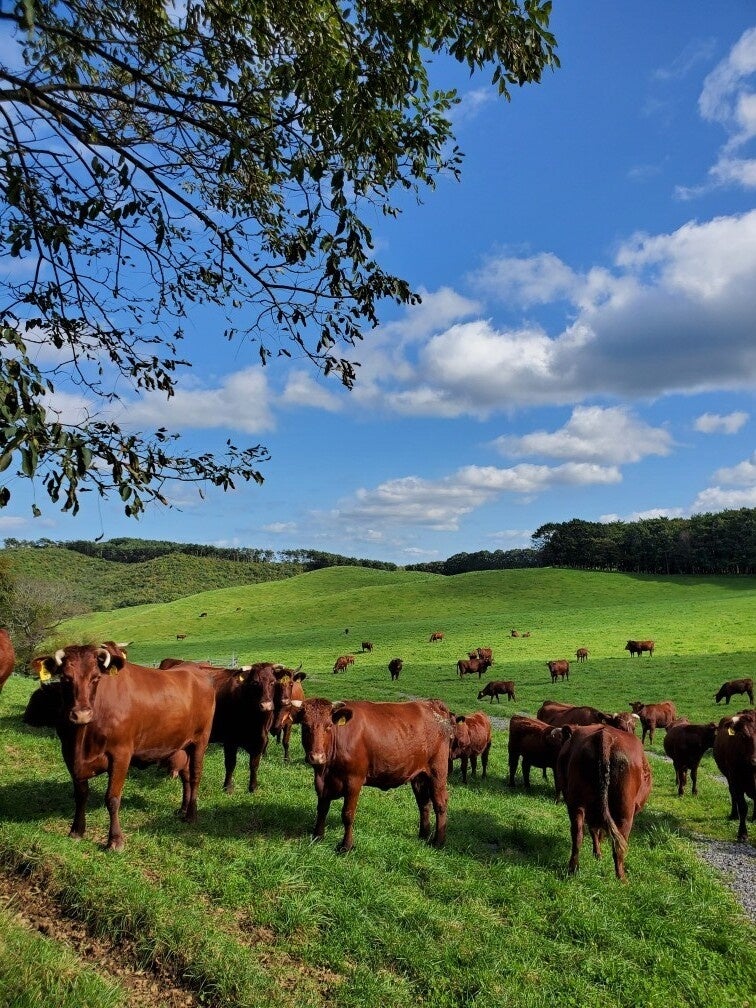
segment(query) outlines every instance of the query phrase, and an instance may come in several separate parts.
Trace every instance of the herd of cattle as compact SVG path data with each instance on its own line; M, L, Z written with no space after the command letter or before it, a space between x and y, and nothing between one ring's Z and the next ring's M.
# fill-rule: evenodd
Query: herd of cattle
M292 726L299 723L306 762L312 767L318 804L313 836L322 839L331 802L343 799L341 852L352 850L355 812L363 785L386 790L410 783L419 809L419 837L442 847L446 834L449 774L458 759L465 784L469 765L475 775L479 758L485 779L492 740L491 719L482 712L455 716L441 699L421 699L402 702L339 701L304 696L305 672L266 661L232 670L205 663L166 657L155 670L129 662L124 646L109 640L100 645L70 645L34 662L42 683L31 696L23 717L29 726L54 728L59 736L63 758L73 782L75 806L70 836L83 837L90 778L107 772L108 849L119 850L125 845L118 814L128 768L158 762L182 782L181 816L190 823L197 819L197 797L208 743L223 745L226 791L231 792L239 748L250 754L249 791L256 790L258 769L271 735L281 741L287 761ZM731 792L731 819L739 819L738 839L746 840L747 797L753 799L756 820L756 710L743 711L706 725L688 723L669 701L652 704L632 702L630 712L608 713L592 707L545 701L534 717L512 715L508 735L509 782L513 787L520 759L524 786L530 788L530 767L553 771L556 799L563 797L570 817L572 845L568 871L576 873L584 829L589 830L597 858L604 836L610 839L617 878L625 879L624 861L634 817L648 799L653 780L643 744L660 728L666 731L664 747L675 768L678 793L682 795L690 771L693 795L697 793L697 770L703 754L710 748ZM752 679L726 682L715 696L717 702L745 692L753 705ZM494 661L490 649L481 648L467 655L480 677ZM514 700L514 682L488 682L477 698L504 693ZM392 679L398 678L403 662L396 657L388 664ZM654 642L627 642L640 645L652 655ZM431 831L431 808L436 821Z

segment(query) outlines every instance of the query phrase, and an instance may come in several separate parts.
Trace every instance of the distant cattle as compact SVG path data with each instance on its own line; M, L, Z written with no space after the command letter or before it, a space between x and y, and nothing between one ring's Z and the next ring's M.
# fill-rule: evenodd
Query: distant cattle
M449 767L450 773L453 760L460 759L462 782L467 783L468 760L474 776L477 772L477 761L479 756L481 761L481 778L486 779L488 761L492 740L492 731L490 719L483 712L456 716L449 758Z
M516 638L520 637L520 632L514 629L513 628L510 632L510 636L514 638Z
M477 650L476 655L479 659L484 660L489 662L489 664L493 664L493 657L492 648L488 647L478 647Z
M637 654L640 657L644 651L649 653L652 658L654 652L655 642L652 640L637 641L639 640L628 640L624 649L629 651L631 657Z
M718 705L723 698L728 705L732 696L739 694L747 694L749 698L750 703L754 704L753 681L751 678L742 678L728 681L722 684L714 698Z
M677 718L676 708L672 701L664 701L653 704L647 704L636 701L629 703L630 708L639 718L642 728L642 742L645 743L646 735L649 734L649 743L653 744L654 733L656 728L662 728L667 729Z
M698 767L705 752L713 747L717 725L713 722L706 724L688 724L685 719L677 719L667 730L664 740L664 752L672 760L675 770L678 796L682 796L687 783L687 775L690 770L693 796L698 794L697 777Z
M531 632L529 631L527 632L523 632L521 635L522 638L530 638L531 636Z
M731 802L730 820L739 820L738 837L739 841L747 841L746 813L748 796L755 802L751 821L756 821L756 710L747 710L721 719L716 731L713 749L714 760L727 781Z
M497 703L500 703L499 695L503 694L507 695L508 700L515 700L515 685L514 681L489 681L478 694L478 701L489 695L491 704L495 696Z
M364 652L372 652L374 646L372 642L368 641L363 641L361 644L361 650Z
M608 713L587 705L579 706L565 704L554 701L544 701L537 713L537 718L556 727L560 727L567 724L584 726L595 724L609 725L634 735L637 716L626 712Z
M342 817L344 836L337 849L342 854L354 847L353 826L360 791L366 785L388 790L410 782L419 810L419 837L440 848L445 843L448 799L447 782L452 725L448 708L439 701L416 701L389 703L350 701L334 704L323 698L308 698L294 716L301 724L306 761L314 768L314 782L317 795L317 815L313 835L316 840L324 836L326 820L332 800L344 798ZM435 831L431 838L430 815L431 805L435 814Z
M354 663L354 655L342 655L337 658L333 668L333 673L344 671L349 665Z
M434 632L430 635L429 642L433 642L442 641L445 635L441 632Z
M551 677L551 682L555 683L558 678L569 679L569 673L570 665L568 660L565 659L546 661Z
M176 634L176 640L184 640L188 634L184 633L179 633L181 634Z
M208 613L206 612L201 612L199 615L200 618L207 617Z
M523 781L526 788L530 788L530 767L535 766L541 769L546 780L546 768L554 770L557 758L563 743L561 732L544 721L520 715L513 715L510 720L508 744L509 770L509 785L514 786L518 762L522 757L522 767Z
M478 674L479 679L485 671L487 671L491 664L490 660L477 658L471 658L467 659L460 659L457 663L457 668L460 679L467 674Z
M587 660L589 655L589 652L587 648L582 647L577 649L576 654L576 658L578 662L583 662Z
M397 657L390 660L388 667L392 681L398 679L403 667L403 660Z
M10 636L6 630L0 628L0 692L12 673L15 665L15 651Z
M197 795L215 707L215 693L206 675L199 670L184 669L160 671L136 665L104 648L93 645L71 645L39 660L39 668L61 680L62 714L58 729L63 755L74 785L75 811L69 835L83 838L90 777L108 773L106 801L110 819L107 848L121 850L125 844L119 818L121 795L130 763L155 763L175 758L180 761L183 790L181 813L186 822L197 821ZM187 760L175 755L184 750Z
M564 795L570 819L572 847L568 868L569 875L578 871L580 849L586 823L592 838L594 855L600 859L602 835L607 834L611 842L616 876L621 880L626 880L625 858L635 815L644 807L652 787L651 770L640 740L635 736L608 726L599 725L578 727L564 726L561 730L564 742L557 760L556 786Z

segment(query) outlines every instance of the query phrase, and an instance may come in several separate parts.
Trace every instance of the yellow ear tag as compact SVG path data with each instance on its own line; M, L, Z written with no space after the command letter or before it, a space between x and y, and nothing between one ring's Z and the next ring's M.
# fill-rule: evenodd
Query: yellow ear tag
M736 734L734 728L730 726L727 730L728 735L733 736Z
M292 681L291 680L289 676L283 676L280 681L283 684L288 684Z
M244 673L239 673L236 678L238 682L242 682L244 677L243 674Z
M347 719L343 716L337 720L337 725L342 726L346 724L347 723Z
M43 682L48 681L52 679L52 675L43 667L45 666L39 665L38 676L39 680Z

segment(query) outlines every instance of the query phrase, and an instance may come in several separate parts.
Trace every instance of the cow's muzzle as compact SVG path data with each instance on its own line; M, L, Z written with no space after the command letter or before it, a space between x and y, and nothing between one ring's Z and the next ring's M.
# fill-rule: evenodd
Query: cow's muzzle
M91 723L93 716L93 712L91 708L85 708L83 709L72 709L69 714L69 720L73 723L79 725L85 725Z
M315 766L323 766L326 762L326 754L323 752L313 752L307 756L307 761L310 765Z

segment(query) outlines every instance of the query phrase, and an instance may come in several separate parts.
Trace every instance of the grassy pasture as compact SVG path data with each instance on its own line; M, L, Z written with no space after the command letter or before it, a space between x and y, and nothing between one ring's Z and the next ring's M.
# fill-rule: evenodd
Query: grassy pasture
M362 791L355 825L356 851L344 858L333 852L341 833L338 802L333 807L324 844L309 843L316 805L311 775L295 738L289 767L273 742L261 766L259 792L245 792L246 757L241 755L235 795L222 793L222 755L214 746L207 761L196 828L175 821L180 788L153 769L129 774L121 816L127 845L123 855L106 854L105 777L93 781L87 838L79 844L66 837L73 811L71 787L55 735L25 729L19 718L34 683L13 676L0 699L0 855L4 868L40 882L63 914L85 922L92 934L113 936L134 963L176 978L203 1003L233 1008L261 1003L341 1008L404 1005L539 1008L550 1004L592 1006L743 1006L756 1004L756 936L726 886L694 856L690 832L733 840L728 798L709 754L701 766L699 798L677 799L670 765L653 758L654 790L630 837L628 886L615 882L609 849L598 863L585 845L577 878L565 877L570 842L567 815L535 771L531 795L507 786L506 731L496 729L488 781L451 779L447 847L438 852L417 841L417 812L410 789ZM272 659L304 667L308 695L384 699L437 695L459 713L479 709L503 718L516 711L533 714L546 697L625 710L630 700L672 699L691 721L717 720L728 708L715 706L712 695L723 680L753 674L756 586L754 579L664 579L550 570L488 572L444 578L417 573L336 567L276 583L210 592L162 605L100 613L70 623L52 646L92 637L131 641L130 658L147 664L169 654L222 661ZM98 1008L129 1004L127 991L85 956L21 928L8 911L0 910L0 1002L15 1005L50 1003ZM496 662L485 678L515 679L517 702L477 702L478 677L457 677L456 660L478 645L492 645ZM570 681L550 684L545 660L573 656L578 645L590 648L589 661L572 665ZM655 657L630 658L623 648L628 637L655 638ZM330 671L337 654L355 653L355 664L336 676ZM405 659L399 682L391 683L386 664L395 655ZM511 639L511 628L532 632L529 639ZM362 639L375 642L373 653L359 653ZM428 643L433 630L445 632L442 643ZM663 752L661 731L652 749Z

